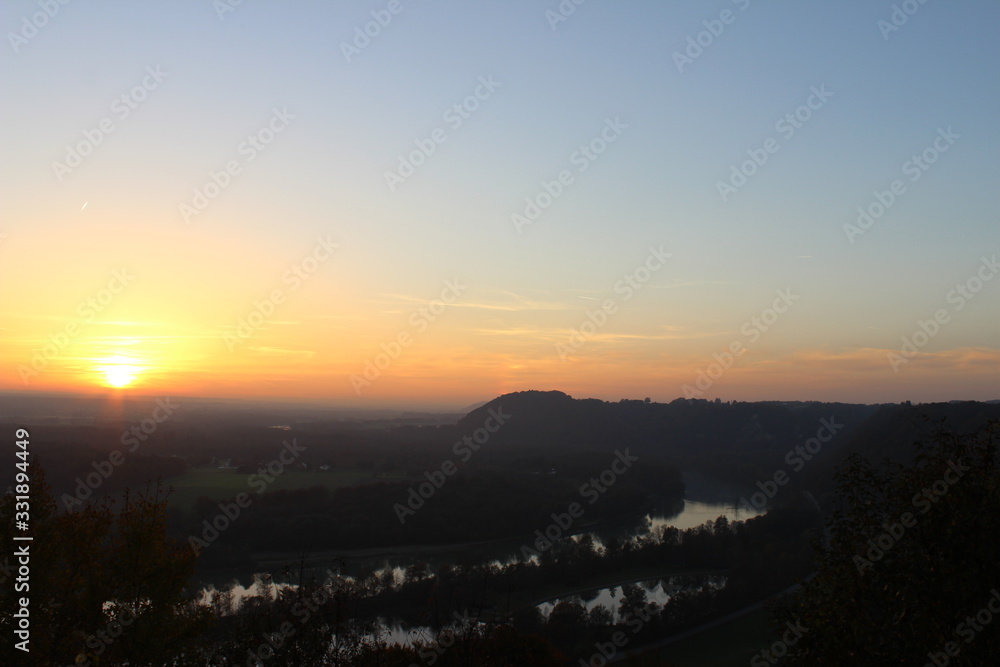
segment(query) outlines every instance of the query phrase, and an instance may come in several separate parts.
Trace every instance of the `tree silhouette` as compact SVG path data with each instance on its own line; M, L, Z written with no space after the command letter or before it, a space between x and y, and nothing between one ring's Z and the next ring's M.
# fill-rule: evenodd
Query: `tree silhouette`
M181 656L206 616L183 591L193 571L196 556L184 545L166 537L166 498L158 485L136 495L126 490L120 502L108 501L83 507L79 511L59 513L41 467L34 462L30 498L30 588L19 593L9 581L0 586L0 633L11 639L16 624L13 616L18 597L28 596L31 628L29 654L13 648L13 641L2 642L2 664L35 665L72 664L78 659L95 664L160 665L172 657ZM15 498L10 493L0 498L0 543L13 545Z
M828 521L828 546L819 548L818 573L797 595L779 605L777 618L784 629L786 620L803 625L807 631L789 647L785 665L986 665L1000 653L1000 617L991 624L982 623L991 613L976 615L990 604L1000 612L1000 576L995 567L1000 558L1000 537L995 524L1000 506L1000 474L997 467L998 424L993 423L968 436L937 434L929 444L920 444L911 465L891 464L877 468L856 454L837 476L842 506Z

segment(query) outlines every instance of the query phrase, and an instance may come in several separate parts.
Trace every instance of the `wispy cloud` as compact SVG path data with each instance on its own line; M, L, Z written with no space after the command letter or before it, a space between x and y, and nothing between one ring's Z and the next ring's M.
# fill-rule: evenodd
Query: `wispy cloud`
M247 350L261 354L291 357L310 358L314 358L317 353L313 350L298 350L275 347L259 346L251 346Z
M477 290L481 296L475 301L459 298L447 306L451 308L512 312L535 311L562 311L576 309L580 305L568 303L563 300L535 298L503 289L488 288ZM388 304L396 307L382 310L383 314L395 314L410 312L411 308L397 307L402 304L417 306L422 306L434 301L436 297L419 296L397 293L382 293L378 299L370 300L374 303Z

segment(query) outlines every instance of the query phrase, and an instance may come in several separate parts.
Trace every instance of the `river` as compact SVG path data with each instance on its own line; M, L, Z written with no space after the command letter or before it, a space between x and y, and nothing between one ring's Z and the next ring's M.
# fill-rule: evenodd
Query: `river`
M445 564L453 565L459 562L484 562L503 566L521 559L525 538L508 540L496 540L483 543L370 550L315 555L308 563L306 575L321 577L331 571L365 574L373 571L380 575L391 570L397 583L402 581L407 568L415 564L425 564L433 569ZM730 520L744 520L761 513L735 507L732 502L707 502L703 500L685 499L681 508L671 513L653 513L644 515L631 521L568 537L562 539L578 539L589 534L599 552L612 537L620 541L648 535L665 527L672 526L680 530L696 527L722 516ZM230 590L236 600L263 593L257 575L247 572L203 577L201 584L201 598L207 602L215 590ZM273 573L286 571L279 563L297 562L298 556L293 554L274 554L262 560ZM271 586L288 586L287 581L275 573Z

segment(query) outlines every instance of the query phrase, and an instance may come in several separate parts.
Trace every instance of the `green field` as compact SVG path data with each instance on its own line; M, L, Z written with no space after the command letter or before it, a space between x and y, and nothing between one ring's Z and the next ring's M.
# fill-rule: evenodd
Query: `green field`
M259 483L252 486L247 482L252 475L238 473L233 469L203 468L191 468L183 474L164 480L164 485L174 488L169 501L171 506L186 511L190 509L198 497L206 497L219 501L232 497L241 492L255 493L260 487ZM353 486L365 483L402 479L402 475L396 476L382 474L378 476L367 470L342 470L325 472L292 470L284 472L273 479L267 486L268 491L283 489L297 489L318 486L323 486L333 489Z

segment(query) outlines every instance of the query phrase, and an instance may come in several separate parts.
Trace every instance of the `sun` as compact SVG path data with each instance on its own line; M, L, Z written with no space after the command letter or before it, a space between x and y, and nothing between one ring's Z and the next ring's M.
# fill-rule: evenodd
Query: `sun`
M136 382L144 367L134 364L133 360L121 357L114 357L106 360L104 364L96 368L103 376L103 383L107 386L119 389L127 387Z
M136 377L136 372L132 366L117 366L105 369L105 380L108 385L117 388L123 388L133 383Z

